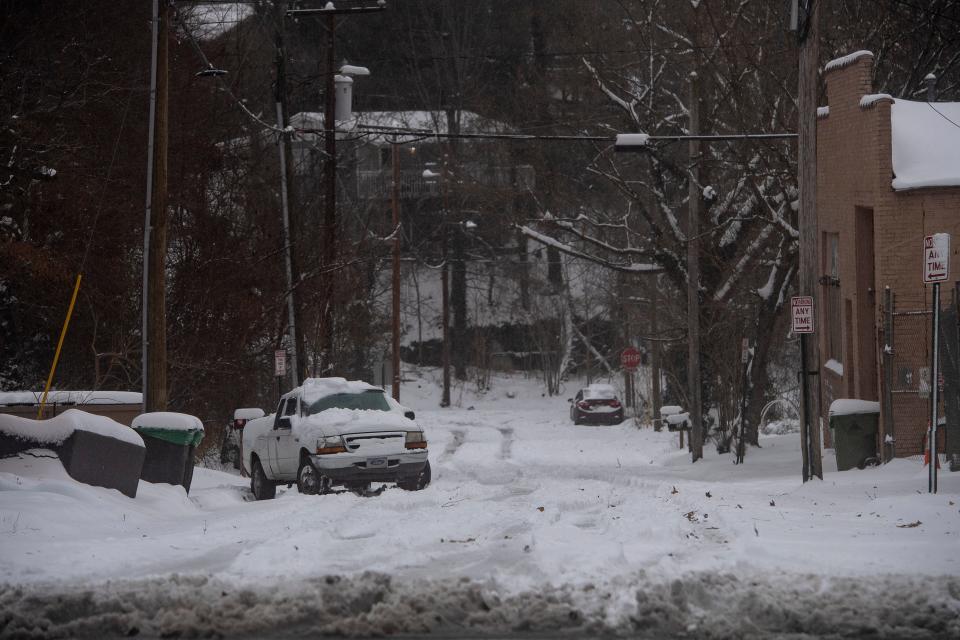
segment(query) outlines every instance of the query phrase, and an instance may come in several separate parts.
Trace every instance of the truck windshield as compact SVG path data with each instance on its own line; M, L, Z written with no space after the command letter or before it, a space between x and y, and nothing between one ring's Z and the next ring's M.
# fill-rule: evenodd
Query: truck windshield
M307 415L313 415L325 410L333 408L356 410L371 410L390 411L389 407L382 391L372 390L359 393L342 393L326 396L314 402L307 407Z

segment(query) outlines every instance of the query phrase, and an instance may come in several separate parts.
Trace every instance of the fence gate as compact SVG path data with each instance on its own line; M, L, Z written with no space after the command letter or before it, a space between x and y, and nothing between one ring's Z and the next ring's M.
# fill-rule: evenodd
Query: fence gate
M886 343L883 349L884 412L883 457L888 460L895 456L922 455L929 420L932 385L938 382L931 379L932 313L929 309L902 309L897 307L895 295L888 291L885 301L885 325ZM938 414L943 421L946 412L946 429L942 429L944 440L940 449L950 458L952 454L960 459L960 346L958 342L958 326L956 296L954 292L952 301L941 308L940 365L943 403ZM892 441L896 425L897 440Z

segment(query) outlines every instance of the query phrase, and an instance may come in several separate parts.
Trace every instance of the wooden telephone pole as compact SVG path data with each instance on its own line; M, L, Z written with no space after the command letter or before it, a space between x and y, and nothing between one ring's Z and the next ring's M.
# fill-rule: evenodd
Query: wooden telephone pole
M165 272L167 241L167 167L168 133L168 79L169 7L167 2L154 0L154 28L152 82L155 93L151 100L153 126L151 132L151 153L148 162L151 168L147 202L147 224L145 243L148 252L145 259L144 326L145 331L144 350L144 411L166 411L168 401L167 380L165 292Z
M704 435L701 404L700 320L699 287L700 272L699 263L699 221L701 194L699 184L700 141L694 138L689 143L690 174L688 196L687 265L688 284L687 288L688 360L688 399L691 422L690 445L693 463L703 457L703 445ZM690 76L689 135L694 136L699 135L699 75L693 71Z
M798 25L799 54L798 119L799 144L798 153L800 204L798 218L800 239L799 295L813 297L815 317L819 304L817 270L817 252L818 230L816 203L817 157L816 122L819 51L819 17L821 0L800 0L797 12L799 16ZM820 358L818 333L814 333L811 340L801 336L806 342L801 373L807 383L802 385L807 395L801 405L807 409L801 417L801 441L803 445L803 466L802 473L804 482L814 477L823 478L822 471L820 425Z

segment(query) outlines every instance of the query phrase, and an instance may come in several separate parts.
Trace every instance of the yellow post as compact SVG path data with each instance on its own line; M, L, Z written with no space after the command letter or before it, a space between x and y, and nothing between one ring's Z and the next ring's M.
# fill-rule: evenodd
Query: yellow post
M41 400L37 416L37 420L41 418L51 384L55 373L62 347L77 297L82 277L82 274L78 274L66 317L60 336L51 368Z

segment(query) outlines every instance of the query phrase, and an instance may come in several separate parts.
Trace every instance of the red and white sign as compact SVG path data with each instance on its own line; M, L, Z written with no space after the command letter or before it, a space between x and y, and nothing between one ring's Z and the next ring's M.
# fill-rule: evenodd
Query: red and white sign
M639 365L641 361L641 354L635 347L628 347L622 351L620 360L623 368L629 371L635 370Z
M282 377L286 375L286 350L275 350L275 376Z
M814 333L813 306L813 298L809 296L795 296L791 298L792 332L797 334L810 333Z
M932 283L946 281L949 276L950 236L944 232L924 237L924 283Z

